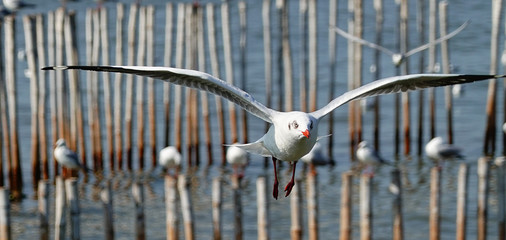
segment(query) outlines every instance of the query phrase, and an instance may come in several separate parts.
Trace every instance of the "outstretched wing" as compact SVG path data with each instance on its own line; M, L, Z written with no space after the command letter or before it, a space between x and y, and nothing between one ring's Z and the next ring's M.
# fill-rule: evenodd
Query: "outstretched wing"
M376 44L360 38L356 37L337 27L332 27L336 33L350 40L366 46L371 48L376 49L392 56L396 54L392 51L386 48Z
M250 94L222 80L203 72L192 70L164 67L129 66L59 66L57 67L44 67L43 70L57 70L74 69L107 72L115 72L131 74L160 79L175 84L206 91L213 93L235 103L254 115L262 119L267 122L272 123L272 114L277 112L256 101Z
M499 78L506 77L503 75L473 75L451 74L415 74L411 75L398 76L381 79L347 92L336 98L322 108L310 114L318 119L326 115L338 107L352 100L360 99L365 97L391 93L404 92L411 90L449 85L466 83L483 80L494 78Z

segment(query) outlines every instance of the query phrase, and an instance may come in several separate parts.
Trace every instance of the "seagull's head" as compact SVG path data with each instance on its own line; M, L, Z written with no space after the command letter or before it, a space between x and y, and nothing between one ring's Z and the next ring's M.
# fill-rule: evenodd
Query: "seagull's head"
M287 112L281 119L279 124L281 128L285 128L284 132L286 132L290 138L301 139L316 139L318 123L317 119L306 113L302 112Z
M404 55L402 54L393 54L392 57L392 62L393 62L395 66L399 66L403 61L404 59Z
M56 143L54 145L55 149L57 147L63 146L66 146L66 143L64 139L63 138L59 138L61 139L58 139Z
M368 142L366 141L362 141L358 144L358 148L364 148L368 146Z

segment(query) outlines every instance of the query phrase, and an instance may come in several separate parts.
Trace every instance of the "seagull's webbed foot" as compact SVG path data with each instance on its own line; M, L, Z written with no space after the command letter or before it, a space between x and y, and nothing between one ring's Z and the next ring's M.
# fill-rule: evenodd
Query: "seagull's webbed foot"
M284 191L285 191L285 197L289 196L290 192L291 194L292 189L295 184L295 180L294 179L296 166L297 162L295 162L293 163L292 176L290 182L287 184Z
M273 196L277 201L278 195L278 186L279 184L277 176L277 159L273 157L272 158L274 169L274 177L273 192Z

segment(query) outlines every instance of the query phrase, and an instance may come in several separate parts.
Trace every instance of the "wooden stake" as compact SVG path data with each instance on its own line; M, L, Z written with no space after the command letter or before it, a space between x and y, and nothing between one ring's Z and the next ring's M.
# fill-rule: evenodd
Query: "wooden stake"
M172 32L173 26L173 4L169 2L166 5L166 14L165 37L164 60L164 66L171 66L172 62L172 42L173 36ZM167 82L163 82L163 93L164 115L164 146L169 146L170 142L170 114L171 110L170 107L171 93L170 89L172 85Z
M456 240L466 240L466 229L467 223L466 219L467 213L467 207L468 173L468 167L466 163L462 163L459 168L458 177L457 203L456 226Z
M242 210L241 193L242 195L241 186L241 182L238 176L234 174L231 177L233 193L233 198L234 220L234 239L241 240L243 239L243 233L242 214Z
M113 200L113 196L111 180L107 180L104 189L101 190L100 196L102 203L104 211L104 221L105 239L109 240L113 240L114 238L114 221Z
M114 117L115 139L116 161L117 159L117 170L121 171L123 168L123 144L122 137L123 133L122 126L123 119L121 116L121 109L123 85L123 81L122 74L115 74L114 89ZM124 9L124 4L118 2L117 7L116 30L116 36L123 36ZM122 65L123 61L123 37L116 37L116 49L115 63L118 65Z
M185 175L181 175L179 176L178 177L178 188L180 197L181 205L181 209L183 217L185 237L185 239L189 240L193 240L194 238L194 233L193 214L191 202L190 195L188 191L189 185L189 183Z
M125 90L125 113L124 117L125 135L125 146L126 154L125 158L127 161L127 170L131 172L133 167L132 162L132 119L133 115L132 111L133 105L133 97L128 97L133 95L133 75L127 75L125 83L126 83ZM130 6L130 10L128 22L128 42L127 65L134 65L134 61L135 57L134 55L135 43L136 22L138 7L137 3Z
M262 7L262 20L263 32L264 54L264 67L266 99L265 99L267 107L272 107L272 58L271 54L272 50L271 35L270 18L270 8L271 0L263 0ZM268 166L269 162L269 158L264 158L264 169ZM267 131L271 124L267 123L265 125L265 131Z
M505 157L503 156L501 157L497 157L494 162L496 165L497 192L498 204L497 202L498 210L498 239L504 240L506 236L506 224L505 226L506 220L506 212L505 207L506 203L505 186L504 174L505 170Z
M440 170L438 166L436 166L431 168L430 196L429 220L430 230L429 236L431 240L440 240L440 214L441 202L440 197L441 193L440 186L440 181L441 177L440 174Z
M70 209L70 213L71 239L80 239L80 214L78 194L78 186L77 184L78 182L76 178L65 179L66 194L67 201Z
M176 188L177 180L174 176L166 175L165 178L165 192L166 214L166 222L167 240L174 240L179 239L178 235L178 226L177 203L177 192Z
M352 186L353 174L350 172L344 172L341 176L342 181L341 188L341 193L340 216L340 235L339 239L343 240L347 240L351 239L352 223Z
M382 45L383 21L383 0L374 0L374 7L376 15L375 40L376 44L380 46ZM374 100L374 126L373 131L374 147L378 152L380 149L380 97L376 96ZM380 79L381 75L381 70L380 51L376 49L374 51L374 80Z
M175 58L176 56L175 66L180 68L183 67L183 53L185 40L184 35L185 28L184 24L185 18L185 4L179 2L178 6L177 17L176 54ZM174 132L175 136L175 145L179 152L181 152L182 142L182 129L181 125L182 125L181 121L182 113L181 114L182 91L181 86L177 85L174 88L175 113L174 114L175 124L175 128Z
M317 175L316 175L308 171L307 178L307 197L308 219L308 232L310 240L316 240L319 238L318 229L318 198Z
M66 205L65 188L63 180L61 176L57 176L55 180L56 181L55 190L55 240L61 240L65 239L66 215Z
M488 163L490 159L489 157L481 157L478 161L477 171L478 175L478 197L477 202L478 206L477 213L477 240L485 240L487 235L487 224L488 202L489 175L489 168Z
M356 43L354 43L353 68L353 80L354 88L359 88L362 84L363 54L363 45ZM363 0L353 0L353 11L354 25L353 23L354 31L354 36L359 38L363 38ZM352 105L355 107L356 120L355 123L356 139L357 143L362 142L362 129L363 125L362 121L362 112L360 108L360 104L356 104Z
M317 59L318 59L317 52L317 25L318 27L317 19L316 0L308 0L308 16L309 52L309 73L308 71L309 77L309 111L317 111L317 96L316 98L318 84L317 73L318 72L317 68L318 64Z
M9 195L10 195L8 190L4 188L0 188L0 239L3 239L8 240L12 239L11 230L10 203L9 199Z
M293 89L292 58L290 42L289 28L288 9L288 1L284 0L283 6L281 9L282 43L283 66L284 86L284 98L285 96L284 103L285 103L284 110L287 111L293 111Z
M247 40L247 24L246 20L247 18L246 1L239 1L238 4L239 11L240 29L240 53L241 59L240 57L241 81L241 88L247 92L247 84L246 86L247 78L246 58ZM245 143L249 142L248 139L248 113L243 109L241 109L242 129L242 142Z
M3 111L0 111L2 140L4 148L0 147L0 153L2 153L2 161L0 161L0 188L5 186L3 174L4 170L3 163L3 150L5 150L5 162L7 163L8 175L8 179L10 183L12 178L10 168L11 168L11 164L9 159L11 159L10 148L9 128L8 123L7 104L6 81L3 75L4 74L0 74L0 108ZM0 57L0 71L4 73L4 65L3 61L4 59ZM2 50L0 47L0 55L2 55ZM1 31L2 24L0 24L0 29ZM1 37L0 40L1 43Z
M429 107L430 129L430 139L433 139L436 135L436 117L435 104L436 100L435 93L435 88L428 88ZM428 41L433 43L436 39L436 27L437 29L436 23L437 9L436 0L429 0L429 37ZM434 69L436 60L436 45L430 45L428 50L429 54L428 63L428 68L427 73L435 73Z
M424 110L425 102L424 98L425 90L420 90L418 93L418 98L419 106L418 111L417 144L417 153L420 157L423 153L424 139ZM425 0L417 0L417 33L419 37L418 45L422 45L426 42L425 38L426 36L425 32L426 32L424 19L425 19ZM425 72L425 54L419 54L419 65L418 72L421 73Z
M137 116L137 136L136 136L138 147L138 153L139 167L142 172L145 164L144 161L144 144L145 140L144 138L145 130L144 123L145 119L144 102L144 86L145 78L141 76L137 76L136 83L136 104L137 108L136 112ZM139 10L138 35L137 62L137 65L141 66L145 65L146 33L146 7L142 6Z
M453 143L453 134L452 99L453 97L451 91L452 86L445 86L445 104L447 115L447 135L448 143L451 144ZM439 10L440 32L440 36L447 36L447 9L448 3L443 1L444 2L439 2ZM448 75L450 72L450 65L449 54L448 41L446 40L441 42L441 57L443 73Z
M298 240L302 239L303 229L303 225L302 227L303 221L302 206L302 198L301 185L296 183L290 195L291 224L290 233L290 235L292 240Z
M329 29L329 40L328 38L329 46L329 77L330 75L329 83L329 102L335 98L335 94L336 70L336 36L335 32ZM329 115L329 128L328 132L329 136L328 145L328 152L329 156L333 157L333 151L334 137L332 134L334 130L334 116L333 111ZM337 4L337 0L329 0L329 26L337 26L337 11L338 7Z
M372 239L372 228L373 230L372 223L372 196L371 192L372 186L372 177L368 175L362 174L360 181L360 240L368 240Z
M213 179L212 184L212 205L213 227L213 239L216 240L220 240L221 238L221 217L222 197L222 193L221 178L217 177Z
M144 206L145 203L144 198L144 186L141 184L143 183L135 182L132 185L132 194L135 206L135 235L137 240L141 240L146 239L145 221Z
M269 205L267 197L268 196L267 191L267 185L265 177L258 177L256 182L257 198L257 214L258 236L259 240L269 240L269 226L270 222L269 217ZM296 190L294 187L294 192L291 193L294 194Z
M403 113L403 126L404 148L404 154L407 155L410 153L411 146L410 145L411 141L410 132L411 127L410 125L411 121L410 106L410 95L407 91L402 93ZM405 53L409 50L408 27L408 4L407 0L401 0L400 3L400 53ZM405 75L409 73L409 63L406 58L401 66L401 74Z
M348 127L349 143L349 147L351 159L353 162L355 159L355 153L354 149L358 142L356 142L356 118L355 120L356 114L355 112L357 107L355 101L350 101L348 108ZM348 63L347 67L348 73L348 81L347 85L349 91L355 88L354 79L354 62L355 64L354 57L355 45L353 41L349 40L347 42ZM354 20L353 16L354 2L353 0L348 0L347 8L349 17L348 18L348 32L352 35L354 35Z
M148 78L147 83L148 105L149 136L151 153L151 164L152 168L156 167L157 163L156 158L157 151L156 142L156 120L155 101L156 93L154 83L155 85L154 78ZM154 66L154 21L155 9L153 5L147 6L146 19L146 66Z
M39 227L40 235L40 239L43 240L48 240L50 235L49 234L49 211L50 207L49 206L49 182L46 180L39 180L38 185L38 196L37 194L38 202L38 212L40 224Z
M403 224L402 201L402 187L400 175L400 171L398 169L394 169L391 173L392 181L391 179L390 190L394 197L392 208L393 208L393 231L392 235L394 240L400 240L404 239Z

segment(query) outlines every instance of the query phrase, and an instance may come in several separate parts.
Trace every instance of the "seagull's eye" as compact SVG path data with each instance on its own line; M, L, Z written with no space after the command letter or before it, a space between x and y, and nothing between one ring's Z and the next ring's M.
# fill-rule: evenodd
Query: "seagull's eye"
M294 128L297 129L299 125L297 125L299 124L295 121L292 122Z

